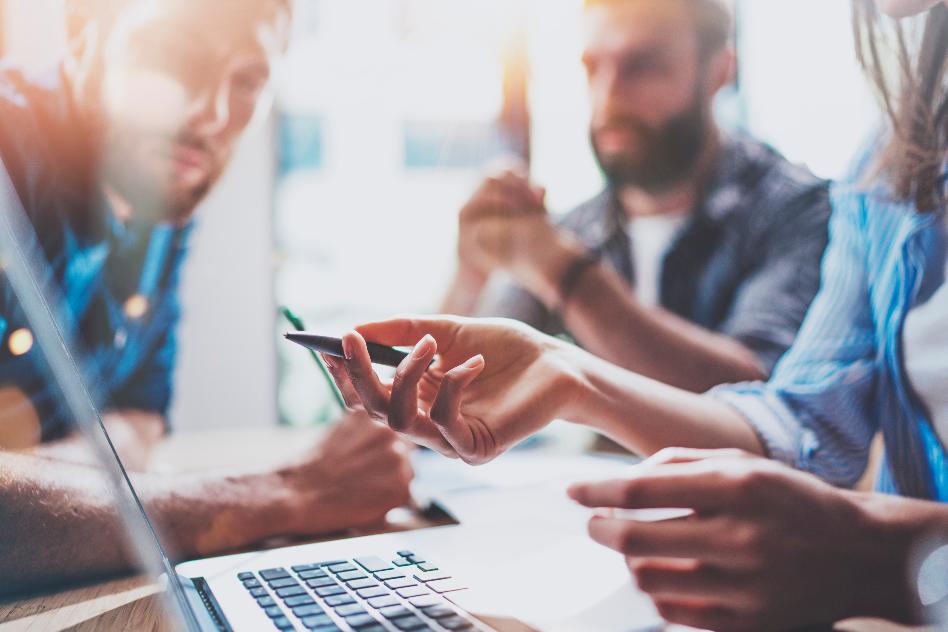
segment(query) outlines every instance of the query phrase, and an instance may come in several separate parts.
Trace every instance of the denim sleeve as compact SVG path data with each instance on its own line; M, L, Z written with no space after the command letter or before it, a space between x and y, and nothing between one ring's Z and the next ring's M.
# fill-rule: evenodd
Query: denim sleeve
M155 413L164 417L166 424L173 390L173 376L177 351L176 329L179 318L179 309L175 306L168 311L172 312L162 319L163 332L146 352L135 371L120 388L110 395L110 409L131 409Z
M849 486L855 483L865 470L870 443L879 425L873 412L874 392L877 380L876 347L866 265L867 247L864 225L864 207L861 196L833 193L834 212L830 224L830 244L822 263L822 286L807 315L795 343L779 363L768 383L752 383L719 387L708 394L729 404L746 418L758 435L770 457L818 476L834 484Z
M822 186L812 189L786 204L781 209L769 209L767 214L778 219L767 232L762 251L765 255L760 265L745 278L737 289L728 316L720 327L721 332L739 341L756 355L768 376L781 357L793 343L820 284L820 265L827 243L827 225L830 214L830 205L826 188Z

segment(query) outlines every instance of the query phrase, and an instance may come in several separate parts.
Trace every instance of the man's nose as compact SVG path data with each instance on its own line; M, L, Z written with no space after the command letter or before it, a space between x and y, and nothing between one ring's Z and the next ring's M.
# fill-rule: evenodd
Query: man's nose
M628 98L624 91L620 73L615 68L604 68L597 72L590 82L590 95L593 108L597 115L608 118L628 107Z
M227 128L230 123L231 115L229 94L226 86L219 86L214 88L205 90L195 101L189 121L190 130L203 136L212 136L221 132Z

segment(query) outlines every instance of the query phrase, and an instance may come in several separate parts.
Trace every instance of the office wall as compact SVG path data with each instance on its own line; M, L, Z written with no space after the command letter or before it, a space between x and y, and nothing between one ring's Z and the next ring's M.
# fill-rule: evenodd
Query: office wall
M198 223L184 275L182 294L184 317L179 330L179 354L172 414L176 426L182 429L276 423L276 409L271 217L274 155L272 126L265 122L249 134L218 188L198 210ZM50 66L59 58L63 45L62 16L63 0L6 0L2 24L6 61L35 70Z

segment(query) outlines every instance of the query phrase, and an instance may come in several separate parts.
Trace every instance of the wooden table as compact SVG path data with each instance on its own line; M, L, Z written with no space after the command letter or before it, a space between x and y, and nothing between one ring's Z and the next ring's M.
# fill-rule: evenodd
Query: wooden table
M126 577L0 604L0 632L25 631L34 632L70 629L83 632L105 630L163 631L172 629L163 617L162 600L158 598L159 586L144 577ZM155 467L160 471L186 471L214 467L224 467L237 463L262 463L261 454L267 454L266 460L277 463L304 451L318 439L319 431L268 428L263 430L231 430L226 433L227 453L209 447L220 446L223 433L217 432L179 434L166 441L156 452ZM869 620L855 620L838 624L835 629L847 632L900 632L928 629L899 627L885 622ZM385 530L419 528L432 525L416 514L403 510ZM686 629L669 625L668 632ZM194 467L201 462L201 468Z

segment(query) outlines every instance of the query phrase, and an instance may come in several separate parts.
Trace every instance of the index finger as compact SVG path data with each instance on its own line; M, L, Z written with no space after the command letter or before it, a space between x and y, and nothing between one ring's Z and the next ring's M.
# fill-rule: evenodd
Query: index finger
M719 510L728 504L728 491L720 479L705 467L697 468L694 463L677 463L656 467L652 470L632 478L590 483L581 483L571 486L568 491L569 496L584 506L635 509L658 508L683 508L705 511Z
M439 345L452 336L460 324L458 319L450 317L404 317L362 324L355 328L365 339L378 344L393 346L414 346L423 339L425 335L431 334Z

